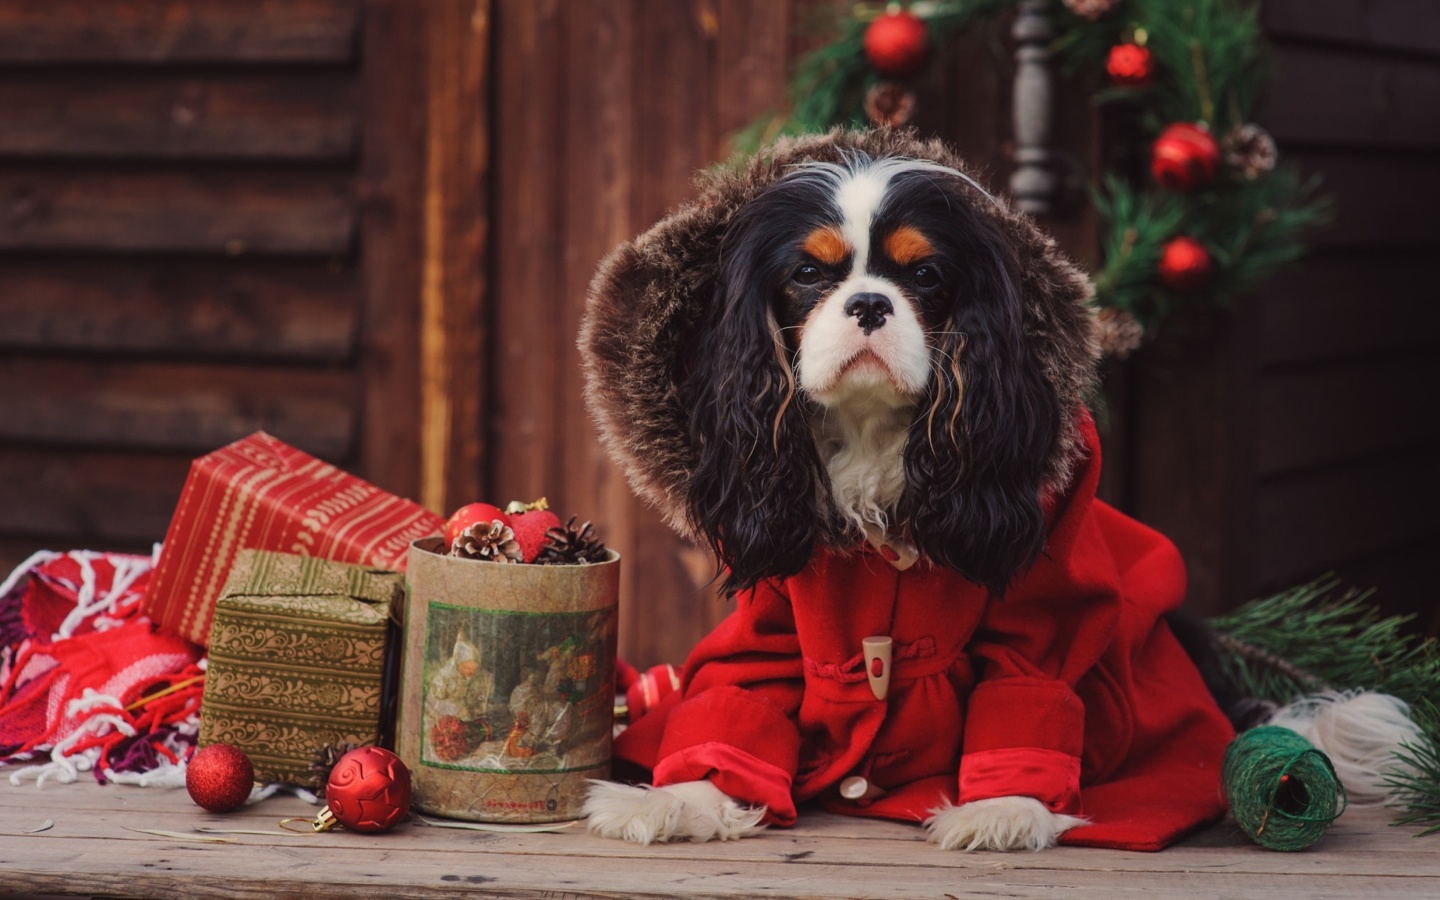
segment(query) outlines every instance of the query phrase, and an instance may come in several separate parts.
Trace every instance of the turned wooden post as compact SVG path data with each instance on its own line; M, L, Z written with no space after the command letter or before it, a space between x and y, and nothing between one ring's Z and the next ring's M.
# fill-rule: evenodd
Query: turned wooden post
M1051 213L1061 180L1053 167L1049 144L1051 125L1052 87L1049 65L1049 48L1053 32L1046 10L1050 0L1021 0L1012 30L1017 45L1015 56L1017 65L1014 85L1015 169L1011 177L1010 187L1015 204L1021 210L1032 215Z

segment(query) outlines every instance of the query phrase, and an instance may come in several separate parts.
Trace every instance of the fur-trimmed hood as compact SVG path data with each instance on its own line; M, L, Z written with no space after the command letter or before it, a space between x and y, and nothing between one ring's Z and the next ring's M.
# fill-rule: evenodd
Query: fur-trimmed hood
M586 381L586 397L605 446L637 492L683 534L694 538L698 529L687 518L686 491L698 460L680 387L695 329L715 304L722 238L738 210L798 164L808 161L837 162L858 151L874 158L897 156L932 161L965 173L967 166L941 142L920 140L908 131L845 131L786 140L739 165L714 169L699 176L700 195L636 238L619 246L602 262L592 283L579 341ZM976 207L989 215L1014 246L1019 268L1025 336L1062 411L1057 437L1046 461L1043 488L1048 491L1064 490L1079 449L1079 418L1093 381L1098 350L1089 279L1028 218L971 187L964 188Z

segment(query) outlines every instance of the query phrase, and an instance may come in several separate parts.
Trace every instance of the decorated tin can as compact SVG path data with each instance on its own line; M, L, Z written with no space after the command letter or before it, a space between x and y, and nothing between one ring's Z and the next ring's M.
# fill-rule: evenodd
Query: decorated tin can
M407 568L408 592L396 752L412 771L415 808L440 816L488 822L547 822L577 818L590 780L608 777L613 726L615 661L620 557L611 550L606 562L575 565L508 564L446 556L439 537L413 542Z

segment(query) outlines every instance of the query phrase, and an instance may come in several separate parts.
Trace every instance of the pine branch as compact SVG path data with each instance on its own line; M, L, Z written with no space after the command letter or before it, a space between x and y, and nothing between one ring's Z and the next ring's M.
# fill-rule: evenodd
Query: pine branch
M1440 833L1440 708L1433 700L1426 698L1411 706L1411 714L1426 740L1420 745L1403 744L1396 756L1406 769L1387 774L1385 783L1399 792L1398 801L1408 812L1396 821L1396 825L1420 824L1430 826L1416 836Z
M1382 617L1369 601L1370 593L1348 589L1336 595L1339 581L1322 579L1248 604L1211 622L1224 638L1258 648L1269 656L1257 659L1241 654L1222 658L1223 673L1233 688L1253 697L1284 704L1299 695L1326 688L1374 690L1392 694L1414 706L1433 696L1440 681L1440 649L1435 641L1406 634L1402 628L1413 616ZM1273 660L1285 660L1284 666L1274 665Z
M733 135L732 144L739 153L748 154L782 136L824 132L839 125L861 128L869 125L863 109L866 91L880 79L866 60L863 47L865 32L871 21L887 9L886 2L831 8L832 18L818 26L821 31L834 35L831 41L803 56L795 65L789 91L787 111L770 113ZM926 3L906 5L924 18L932 47L939 47L961 28L982 25L1013 5L1014 0L936 0Z
M1099 306L1116 308L1131 312L1150 335L1174 304L1174 299L1160 288L1154 275L1164 245L1177 231L1185 213L1178 195L1142 191L1118 178L1108 175L1104 181L1104 191L1093 196L1105 230L1102 243L1106 263L1095 277L1096 301Z

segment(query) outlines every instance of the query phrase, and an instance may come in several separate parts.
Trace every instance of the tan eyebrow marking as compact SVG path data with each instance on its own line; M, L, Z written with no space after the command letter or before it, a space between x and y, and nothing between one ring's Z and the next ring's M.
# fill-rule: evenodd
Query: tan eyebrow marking
M886 254L896 263L902 266L907 266L933 255L934 249L930 242L918 229L908 225L902 225L890 233L885 239L883 245Z
M843 262L851 254L851 247L837 226L823 226L810 233L802 246L803 250L823 264L833 266Z

